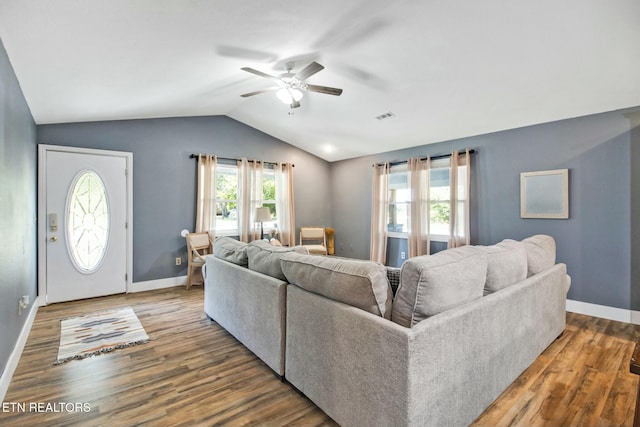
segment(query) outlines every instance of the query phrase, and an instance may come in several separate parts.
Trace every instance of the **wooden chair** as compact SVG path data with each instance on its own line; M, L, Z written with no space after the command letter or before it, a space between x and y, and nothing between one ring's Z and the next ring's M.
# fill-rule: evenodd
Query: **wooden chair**
M323 255L327 255L327 249L325 227L300 227L300 245L307 248L310 254ZM313 243L305 243L305 241L310 241Z
M201 271L202 266L206 263L206 256L212 254L212 244L208 232L201 232L199 233L190 233L186 235L188 258L188 271L186 287L188 289L195 284L194 281L196 270L200 268L200 277L202 276ZM198 281L199 284L204 284L204 278L201 283Z

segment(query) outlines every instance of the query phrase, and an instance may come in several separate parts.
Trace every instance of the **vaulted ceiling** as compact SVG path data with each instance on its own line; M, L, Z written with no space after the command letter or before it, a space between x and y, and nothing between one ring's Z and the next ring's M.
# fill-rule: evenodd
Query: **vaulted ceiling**
M0 35L37 124L180 116L226 115L330 161L640 105L640 1L632 0L509 1L355 0L297 1L263 0L0 0ZM299 108L291 109L270 92L243 99L241 94L270 87L271 81L240 70L248 66L273 75L283 73L289 61L297 72L313 60L325 65L325 69L309 78L308 83L343 88L341 97L307 92ZM381 120L375 117L388 113L393 115Z

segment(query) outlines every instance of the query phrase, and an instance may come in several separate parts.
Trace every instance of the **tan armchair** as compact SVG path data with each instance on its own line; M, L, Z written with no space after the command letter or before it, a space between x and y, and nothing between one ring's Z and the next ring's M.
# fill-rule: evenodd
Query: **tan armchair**
M325 228L323 227L300 227L300 245L308 249L310 254L323 255L327 255L327 248Z
M186 235L188 258L188 272L186 286L187 290L194 284L204 284L204 278L201 283L200 280L195 280L202 278L201 268L206 263L206 256L212 254L212 244L208 232L203 232L199 233L190 233Z

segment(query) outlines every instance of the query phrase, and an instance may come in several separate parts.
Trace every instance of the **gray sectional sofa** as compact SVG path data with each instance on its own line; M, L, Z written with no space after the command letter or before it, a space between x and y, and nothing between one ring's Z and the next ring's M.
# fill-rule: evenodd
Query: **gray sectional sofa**
M447 250L431 256L417 257L405 262L400 270L386 268L374 262L299 254L295 248L275 249L264 243L243 244L225 239L217 240L214 246L214 256L207 259L205 287L205 312L275 370L342 426L467 426L488 407L564 330L566 297L570 282L565 265L555 263L555 243L550 236L538 235L520 242L506 240L494 246L470 246ZM394 296L387 276L400 273L400 284ZM244 252L247 266L237 265Z

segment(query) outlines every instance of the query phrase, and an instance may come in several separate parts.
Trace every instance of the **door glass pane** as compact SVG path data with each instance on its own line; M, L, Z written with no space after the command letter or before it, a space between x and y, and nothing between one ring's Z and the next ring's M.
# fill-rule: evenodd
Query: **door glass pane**
M67 228L67 243L71 258L76 268L83 273L91 273L97 270L105 255L108 241L110 220L109 205L105 188L101 179L94 171L86 171L79 173L72 185L68 200L66 224Z

